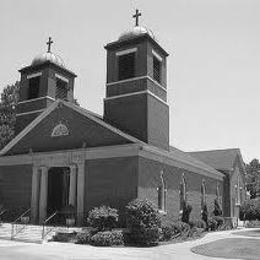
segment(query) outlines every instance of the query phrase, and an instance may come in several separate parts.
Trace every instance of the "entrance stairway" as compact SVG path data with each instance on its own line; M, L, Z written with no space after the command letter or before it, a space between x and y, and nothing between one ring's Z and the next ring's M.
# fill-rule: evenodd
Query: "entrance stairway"
M4 223L0 224L0 239L6 239L20 241L25 242L38 243L42 243L47 241L51 239L55 233L61 229L61 227L50 227L52 226L45 227L45 236L43 240L42 237L42 232L43 228L42 226L32 225L16 224L15 227L15 234L12 238L11 236L12 232L12 224L8 223Z

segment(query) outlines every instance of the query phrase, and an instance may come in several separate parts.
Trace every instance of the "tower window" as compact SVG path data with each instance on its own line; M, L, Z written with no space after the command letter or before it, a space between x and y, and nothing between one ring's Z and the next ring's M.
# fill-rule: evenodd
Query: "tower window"
M157 82L161 83L161 61L155 56L153 56L153 77Z
M65 100L67 99L68 87L68 83L65 81L59 78L56 78L56 99L60 99Z
M29 79L29 86L28 95L28 99L31 99L38 98L39 94L40 80L40 76L36 76L38 77L33 77Z
M135 53L131 53L127 54L118 56L118 79L121 80L122 80L134 77L135 75Z

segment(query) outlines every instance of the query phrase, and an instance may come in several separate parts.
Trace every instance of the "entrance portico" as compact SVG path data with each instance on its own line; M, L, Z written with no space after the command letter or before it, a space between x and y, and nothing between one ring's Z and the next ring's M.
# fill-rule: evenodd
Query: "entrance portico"
M61 155L61 154L54 153L42 154L41 158L35 159L33 168L32 181L31 210L32 222L41 224L46 218L56 210L60 210L63 206L71 205L74 207L77 213L77 223L80 224L84 210L84 187L85 183L84 176L85 161L80 159L83 157L78 152L76 157L70 156L66 152ZM63 172L67 173L64 176Z

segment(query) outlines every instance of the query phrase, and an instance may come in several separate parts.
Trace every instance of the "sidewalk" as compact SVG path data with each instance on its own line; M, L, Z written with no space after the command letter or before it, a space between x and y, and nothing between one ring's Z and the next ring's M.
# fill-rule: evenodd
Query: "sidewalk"
M240 229L236 231L235 230L208 233L201 239L174 244L169 244L151 248L119 247L114 248L108 247L95 247L87 245L78 245L67 243L50 242L41 245L37 244L33 244L10 241L0 240L0 260L18 260L22 259L31 260L55 260L59 259L66 260L93 260L100 259L104 260L113 259L113 260L130 259L146 260L150 259L159 260L216 260L220 260L225 258L215 258L193 254L190 250L192 247L211 242L220 239L231 237L233 238L238 237L242 239L247 238L244 236L238 236L231 233L243 231Z

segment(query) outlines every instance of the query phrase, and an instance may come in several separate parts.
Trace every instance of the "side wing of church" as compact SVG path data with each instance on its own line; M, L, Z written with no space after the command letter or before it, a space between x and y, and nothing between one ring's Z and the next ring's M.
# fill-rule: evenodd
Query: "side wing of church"
M184 199L193 206L192 217L200 218L202 201L207 203L209 211L213 211L213 203L216 198L222 206L225 217L238 217L239 204L245 199L244 166L240 151L236 150L235 157L230 158L230 168L220 167L222 160L219 156L218 166L208 160L205 155L181 151L169 145L169 106L167 102L167 53L154 37L151 31L138 25L123 34L116 41L106 45L107 55L107 69L106 96L104 100L104 117L75 105L74 98L74 82L76 75L66 68L61 58L51 52L51 39L49 40L47 52L34 58L31 65L21 69L21 80L20 99L17 109L16 137L0 151L0 205L10 211L20 208L31 209L32 223L41 223L54 212L72 204L77 211L77 224L81 225L89 210L96 206L107 205L123 210L127 203L136 198L152 200L161 213L177 219L182 209L182 203Z

